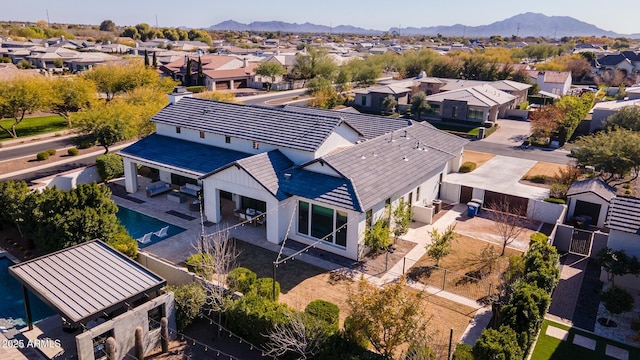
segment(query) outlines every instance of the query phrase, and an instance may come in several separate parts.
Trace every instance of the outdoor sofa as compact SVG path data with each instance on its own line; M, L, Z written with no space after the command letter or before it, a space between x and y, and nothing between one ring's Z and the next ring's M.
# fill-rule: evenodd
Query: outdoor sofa
M164 182L160 181L161 182L156 182L148 185L146 188L146 193L147 197L152 197L159 194L170 191L171 189L170 185Z

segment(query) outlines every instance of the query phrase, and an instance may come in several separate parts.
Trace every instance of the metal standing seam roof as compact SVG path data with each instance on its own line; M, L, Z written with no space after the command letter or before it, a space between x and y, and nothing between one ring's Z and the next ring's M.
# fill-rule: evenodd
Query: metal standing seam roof
M607 184L599 178L594 178L575 182L571 185L567 193L567 196L571 196L590 192L598 196L607 201L611 201L616 195L616 190Z
M185 97L176 103L169 105L156 114L152 119L154 122L181 127L270 144L277 146L307 151L316 151L340 123L341 119L337 116L309 114L281 109L258 106L227 103L189 97Z
M354 192L358 198L362 209L367 209L393 195L431 173L441 168L449 161L458 155L468 141L421 123L416 123L411 126L377 138L362 143L326 157L322 159L346 178L354 185Z
M611 229L634 234L640 235L640 199L636 198L632 198L614 197L610 204L606 222L606 226Z
M9 273L42 300L54 309L69 322L75 324L87 322L132 302L165 286L166 281L97 239L9 267Z
M206 174L222 167L237 160L244 158L251 157L251 154L193 142L166 136L156 134L152 134L119 151L119 154L127 157L131 157L163 164L199 175Z

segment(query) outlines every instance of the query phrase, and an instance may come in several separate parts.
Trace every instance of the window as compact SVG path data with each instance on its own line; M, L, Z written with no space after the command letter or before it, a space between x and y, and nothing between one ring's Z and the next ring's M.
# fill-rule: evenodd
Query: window
M181 132L181 127L176 127L175 130L177 134L180 134Z
M259 149L259 143L257 141L253 141L253 149Z
M231 137L229 136L225 136L225 143L229 144L230 142L231 144Z
M309 235L309 203L301 201L299 201L298 214L298 232L302 234Z
M148 320L149 330L153 330L159 328L160 328L160 322L161 320L164 315L164 307L165 306L161 305L154 308L153 308L148 311Z
M483 110L475 109L469 109L468 114L468 118L469 120L473 120L482 121L484 116L484 112Z
M312 205L311 224L311 236L318 239L323 239L328 236L330 237L324 240L332 242L330 235L333 231L333 209L332 209L317 205Z
M416 201L419 202L420 202L420 186L418 186L416 190Z
M458 108L457 106L453 106L452 109L452 118L457 118L458 116Z
M335 227L336 231L335 236L335 244L341 246L346 247L347 239L347 213L340 211L336 211L336 222Z
M362 106L366 106L367 104L367 100L366 96L362 96L361 99L361 104Z
M105 345L107 339L114 336L113 330L109 330L93 338L93 350L95 359L107 359L107 355Z
M431 110L434 115L440 115L440 104L438 103L429 103Z
M205 133L204 131L200 131L199 134L200 138L204 139L205 137Z

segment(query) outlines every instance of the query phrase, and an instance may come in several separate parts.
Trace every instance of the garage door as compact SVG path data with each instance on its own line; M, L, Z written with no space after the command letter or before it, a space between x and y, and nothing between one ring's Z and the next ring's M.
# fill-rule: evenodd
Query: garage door
M460 197L460 203L465 204L471 200L472 199L473 189L472 187L465 186L461 186Z
M230 85L229 81L222 81L220 82L216 82L216 90L226 90L230 89Z
M242 88L246 88L247 86L247 80L245 79L241 80L235 80L234 83L234 89Z
M500 204L507 203L510 211L511 212L526 217L528 204L528 199L526 198L489 191L485 191L485 196L483 204L483 208L491 208L495 204Z

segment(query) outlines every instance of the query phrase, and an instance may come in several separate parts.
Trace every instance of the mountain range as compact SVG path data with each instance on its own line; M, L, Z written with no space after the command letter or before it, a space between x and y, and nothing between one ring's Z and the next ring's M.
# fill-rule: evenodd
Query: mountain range
M278 21L255 21L249 24L245 24L230 20L209 27L210 30L229 30L242 31L247 30L254 31L304 33L347 33L369 35L379 35L386 31L409 35L420 35L435 36L439 34L444 36L489 37L493 35L508 36L517 35L521 37L531 36L553 38L560 38L566 36L592 36L599 37L606 36L612 38L623 36L634 38L640 38L640 33L630 34L619 34L615 32L601 29L594 25L566 16L547 16L543 14L528 12L486 25L474 26L467 26L462 24L421 27L392 28L387 30L369 29L347 25L341 25L333 27L308 23L301 24Z

